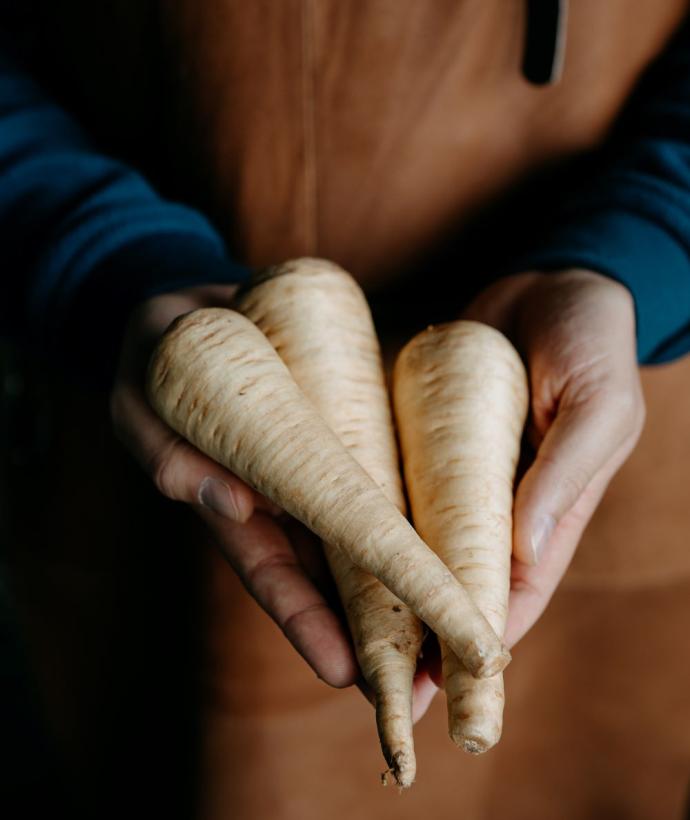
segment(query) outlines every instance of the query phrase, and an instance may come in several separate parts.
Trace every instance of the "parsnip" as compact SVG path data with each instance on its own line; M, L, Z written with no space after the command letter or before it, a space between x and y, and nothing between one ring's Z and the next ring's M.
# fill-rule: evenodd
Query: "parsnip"
M160 342L150 364L147 384L150 403L164 421L181 435L302 522L326 542L345 552L356 565L377 577L451 647L474 676L490 676L503 669L511 657L461 585L351 455L305 397L264 335L247 318L229 309L201 309L176 320Z
M507 339L491 327L473 322L460 321L427 329L412 340L402 351L394 369L394 402L413 521L418 532L460 580L499 636L504 633L509 591L512 536L513 484L528 403L527 377L519 356ZM443 675L448 702L449 732L455 742L474 754L487 751L501 736L504 694L502 674L479 681L469 676L451 647L442 641Z
M379 486L387 498L404 514L405 505L388 394L377 337L365 297L354 280L338 266L320 259L298 259L264 271L240 296L235 307L261 329L282 358L299 387L356 460ZM409 609L374 577L356 567L344 552L325 542L324 550L344 608L363 676L375 694L377 725L384 755L398 785L408 787L414 781L416 766L412 733L412 691L415 669L422 642L422 625Z

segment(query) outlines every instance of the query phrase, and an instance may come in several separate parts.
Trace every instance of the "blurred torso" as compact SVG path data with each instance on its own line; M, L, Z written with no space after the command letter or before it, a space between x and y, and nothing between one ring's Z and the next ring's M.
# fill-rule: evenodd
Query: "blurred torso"
M516 0L377 0L344 4L338 0L181 0L177 3L125 0L105 5L78 0L47 4L41 1L49 34L44 47L47 74L93 129L152 173L165 190L197 203L211 215L242 260L256 266L302 254L323 255L339 262L365 283L385 282L445 237L459 232L469 217L537 170L586 152L602 141L641 73L663 47L687 8L686 0L639 0L632 9L628 0L580 0L570 3L562 81L552 86L533 86L521 76L527 4Z
M572 0L563 81L552 87L533 87L521 75L525 4L514 0L379 0L343 3L338 0L117 0L111 2L27 0L27 23L40 31L42 77L106 147L142 168L163 191L204 207L242 259L254 266L304 253L328 256L352 271L370 290L388 283L390 293L411 258L424 259L444 236L458 232L490 201L504 196L531 173L574 158L602 142L640 74L666 43L686 8L685 0ZM33 413L43 442L17 463L4 451L15 591L44 704L65 755L74 762L75 782L118 807L146 793L155 811L179 801L180 784L195 771L196 694L204 700L203 817L264 818L383 817L393 804L372 775L380 764L371 714L355 693L331 692L315 680L278 631L243 592L235 575L211 551L203 551L184 511L163 504L111 440L104 404L53 383L21 409L24 428ZM686 777L687 742L672 737L687 714L687 689L676 673L685 629L690 568L688 487L690 360L642 374L649 410L644 438L603 499L553 605L522 646L509 672L506 737L495 753L478 761L460 758L443 737L441 708L416 733L424 770L413 793L394 805L396 817L457 817L459 792L473 816L534 816L535 793L558 802L549 816L598 817L582 784L611 759L621 761L624 789L641 770L650 782L662 775L636 754L640 737L659 737L646 745L667 772L669 756ZM443 295L455 309L461 308L458 279L446 279ZM677 690L678 709L663 722L658 705ZM51 476L40 496L41 514L36 515L36 476ZM655 808L666 787L661 779L647 790ZM570 772L578 788L564 793L561 779ZM203 582L189 564L208 563ZM612 737L628 748L608 752ZM22 444L14 426L7 439Z

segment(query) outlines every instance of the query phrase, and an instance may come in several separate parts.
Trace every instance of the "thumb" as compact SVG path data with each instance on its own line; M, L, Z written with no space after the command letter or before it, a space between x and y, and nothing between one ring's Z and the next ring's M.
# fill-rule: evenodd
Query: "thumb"
M115 390L111 402L111 412L116 434L148 474L160 493L173 500L202 505L227 519L241 523L248 521L257 506L273 513L273 504L262 498L240 479L205 455L171 430L159 419L138 390L120 384Z
M173 437L159 450L153 450L147 465L150 476L160 493L171 499L192 504L199 504L229 520L244 524L250 518L254 510L254 491L237 477L197 450L181 437Z
M561 404L557 414L540 445L534 462L521 480L516 495L514 517L514 556L523 563L533 565L538 563L554 531L563 518L577 503L595 478L603 479L607 483L626 458L634 444L636 425L629 417L635 412L634 401L624 393L613 394L602 391L592 399Z

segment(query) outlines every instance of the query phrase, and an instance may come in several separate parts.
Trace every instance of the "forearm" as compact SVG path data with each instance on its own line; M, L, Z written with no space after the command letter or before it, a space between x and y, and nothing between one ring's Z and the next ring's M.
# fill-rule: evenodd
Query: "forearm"
M600 156L594 159L585 180L577 187L563 192L548 230L534 237L531 249L513 263L511 273L529 270L553 271L576 268L594 270L622 283L631 291L635 301L639 361L646 363L664 362L690 351L690 24L685 25L669 48L643 79Z
M30 343L65 361L77 361L82 373L90 369L92 352L97 350L99 359L112 359L130 308L150 295L202 283L240 281L245 271L228 259L223 241L203 216L187 207L162 200L138 172L96 150L75 121L44 95L31 79L7 58L0 54L0 245L5 269L4 296L0 310L1 333Z

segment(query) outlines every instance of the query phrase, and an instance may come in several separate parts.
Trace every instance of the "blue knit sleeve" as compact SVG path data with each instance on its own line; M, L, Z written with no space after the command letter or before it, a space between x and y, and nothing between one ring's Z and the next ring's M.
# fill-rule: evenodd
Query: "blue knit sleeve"
M73 119L49 98L10 58L0 53L0 267L2 279L0 330L5 337L23 340L78 367L86 352L102 349L101 361L111 361L130 309L138 302L154 294L203 283L236 282L246 278L246 271L228 258L224 243L208 221L193 209L162 199L138 172L98 151Z
M603 273L627 286L634 296L637 318L638 356L642 363L658 363L674 359L690 351L690 24L686 23L666 50L646 74L624 112L593 172L577 190L567 192L549 231L519 262L521 269L544 270L580 267Z

